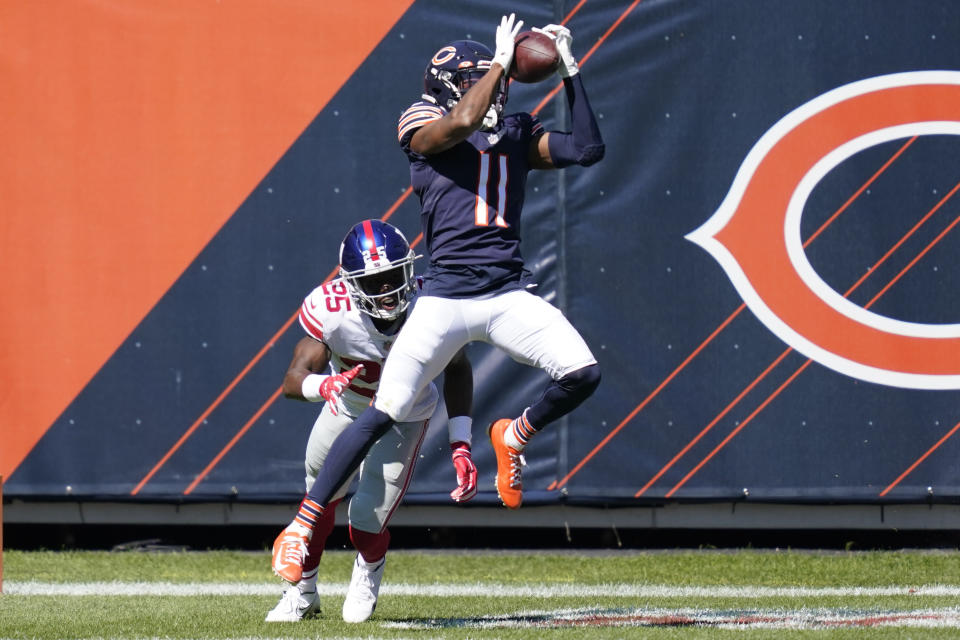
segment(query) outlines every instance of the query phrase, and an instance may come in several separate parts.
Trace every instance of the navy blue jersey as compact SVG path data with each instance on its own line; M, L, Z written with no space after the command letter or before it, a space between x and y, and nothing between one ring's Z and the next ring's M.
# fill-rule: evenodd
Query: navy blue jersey
M398 131L399 141L410 162L411 183L421 202L421 224L431 261L425 293L450 297L465 297L518 287L523 269L523 261L520 250L519 223L525 195L526 176L530 168L528 157L531 142L545 132L537 117L526 113L507 115L497 128L491 131L475 131L466 140L439 154L424 156L410 150L410 140L417 128L442 117L446 111L430 102L416 102L401 115Z

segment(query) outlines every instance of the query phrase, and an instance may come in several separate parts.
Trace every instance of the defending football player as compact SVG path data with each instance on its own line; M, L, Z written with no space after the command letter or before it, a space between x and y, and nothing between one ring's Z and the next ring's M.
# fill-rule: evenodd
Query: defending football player
M514 52L514 39L523 23L504 16L496 32L496 52L475 41L455 41L437 51L427 66L424 79L425 94L402 114L398 126L399 143L409 159L412 185L420 200L422 227L431 258L422 295L387 359L375 401L336 441L298 518L285 532L289 539L310 539L316 518L322 517L333 490L354 469L371 443L410 413L420 392L467 342L480 340L495 345L519 362L542 368L552 379L541 397L514 419L499 419L488 429L498 464L496 487L503 504L517 509L522 503L521 465L523 448L538 431L578 406L594 392L600 381L599 367L587 344L559 310L528 291L528 275L521 258L519 227L527 174L531 169L551 169L574 165L589 166L603 158L604 145L571 50L571 34L565 26L549 25L540 30L554 38L562 60L559 67L571 116L571 132L545 132L537 118L527 113L504 115L508 73ZM294 582L299 576L295 568L280 575ZM280 538L274 548L275 557L285 552Z
M413 274L414 253L399 230L378 220L366 220L354 226L343 241L340 252L341 278L315 288L302 303L298 318L307 334L295 347L292 361L283 379L285 397L325 403L311 431L305 453L306 487L309 492L334 440L366 408L377 389L385 357L415 302L417 287ZM390 537L386 525L407 488L428 424L438 402L438 391L432 383L418 391L409 413L370 448L360 468L357 490L349 502L349 536L358 551L342 614L346 622L361 622L369 618L376 605ZM302 568L302 576L285 591L279 603L267 614L266 621L297 621L319 610L316 585L319 564L325 543L334 526L335 510L352 480L352 475L341 483L322 513L318 510L312 537L305 546L289 545L285 554L273 560L275 567L291 562ZM457 502L467 501L476 494L476 470L470 454L471 431L472 373L469 361L460 351L445 369L444 390L453 460L459 485L450 495Z

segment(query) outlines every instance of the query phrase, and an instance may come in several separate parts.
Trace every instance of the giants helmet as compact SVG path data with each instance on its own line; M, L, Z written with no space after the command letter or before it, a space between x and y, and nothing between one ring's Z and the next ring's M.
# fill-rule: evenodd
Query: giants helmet
M489 48L478 42L467 40L459 40L446 45L436 52L427 66L424 75L425 99L439 105L449 111L456 105L466 91L478 81L490 69L493 55ZM484 126L492 129L502 114L507 98L507 73L503 74L497 94L491 107L492 113L485 118Z
M386 320L394 320L401 316L410 304L415 290L413 263L417 257L400 231L391 225L376 219L359 222L349 231L341 244L340 253L340 276L347 286L351 296L361 311L375 318Z

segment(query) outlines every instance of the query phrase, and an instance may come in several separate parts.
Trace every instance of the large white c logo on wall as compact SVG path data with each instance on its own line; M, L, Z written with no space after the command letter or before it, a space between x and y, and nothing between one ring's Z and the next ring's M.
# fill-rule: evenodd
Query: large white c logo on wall
M800 225L804 204L817 183L834 167L858 151L891 140L919 135L960 135L960 71L925 71L887 75L855 82L830 91L797 108L770 128L748 153L719 209L706 223L686 236L711 254L718 261L749 308L765 326L795 350L840 373L871 382L915 389L960 389L960 324L928 324L905 322L882 316L850 302L826 284L812 268L801 245Z

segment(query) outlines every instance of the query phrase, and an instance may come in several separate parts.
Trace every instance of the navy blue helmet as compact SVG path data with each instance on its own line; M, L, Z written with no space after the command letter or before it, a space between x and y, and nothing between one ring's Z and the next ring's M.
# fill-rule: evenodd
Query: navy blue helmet
M426 67L424 78L424 98L450 111L462 97L490 68L493 57L491 50L481 43L469 40L459 40L446 45L436 52ZM502 115L507 97L507 73L503 74L497 96L492 106L495 111L497 121Z
M413 264L417 257L402 233L395 227L378 219L360 221L349 231L341 244L340 253L340 276L347 286L351 296L361 311L373 317L386 320L395 320L408 308L415 291Z

